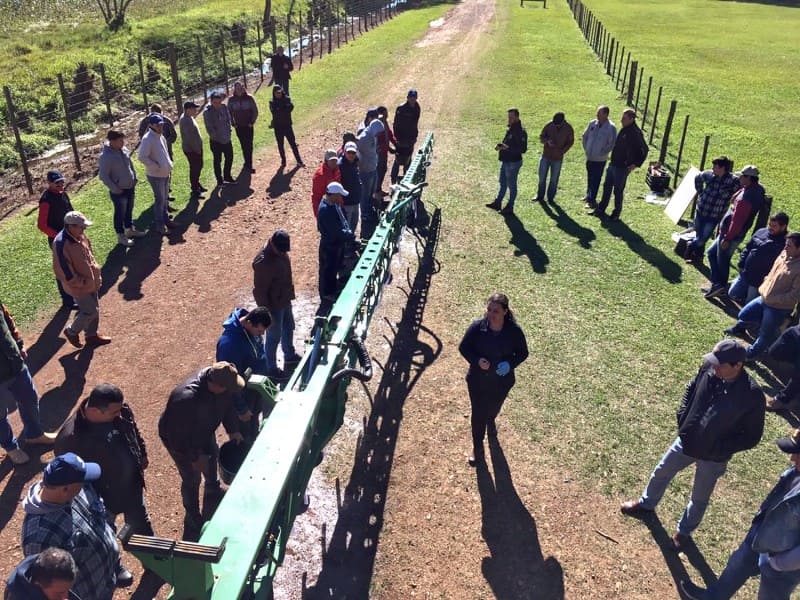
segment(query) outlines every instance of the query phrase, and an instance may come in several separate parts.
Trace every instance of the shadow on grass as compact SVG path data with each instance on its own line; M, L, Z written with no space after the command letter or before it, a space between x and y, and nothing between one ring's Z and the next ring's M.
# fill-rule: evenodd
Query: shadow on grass
M494 474L494 480L485 463L479 463L476 468L482 511L482 535L490 551L490 556L483 558L481 570L495 597L500 600L516 600L522 598L535 598L545 600L562 600L564 596L563 568L553 556L544 559L539 542L536 522L516 491L504 453L496 439L490 438L489 446Z
M602 225L609 233L625 242L631 250L658 270L663 278L670 283L676 284L682 282L682 269L680 265L672 260L660 250L648 244L641 236L622 221L603 221Z
M537 241L525 228L523 224L514 213L508 215L504 215L505 222L512 235L510 242L518 249L513 252L516 257L526 256L530 262L533 271L537 273L546 273L549 262L549 258Z
M432 278L440 269L435 257L442 214L438 208L434 213L428 236L419 258L417 271L409 290L407 303L397 327L394 340L372 403L372 408L356 453L355 460L339 511L338 519L328 548L324 554L322 568L315 586L303 590L303 599L338 598L368 598L383 519L397 439L403 416L404 402L424 372L442 353L442 343L436 335L422 325ZM433 346L419 339L421 331L432 340Z
M294 176L301 167L296 166L289 171L285 171L281 165L271 179L266 189L269 198L274 199L291 190L291 181Z
M592 243L596 238L595 232L591 229L582 226L573 219L554 201L552 203L544 202L540 203L542 208L549 218L555 221L556 225L567 234L577 239L581 247L587 249L591 249Z
M800 8L800 0L719 0L725 2L733 2L754 3L791 8Z

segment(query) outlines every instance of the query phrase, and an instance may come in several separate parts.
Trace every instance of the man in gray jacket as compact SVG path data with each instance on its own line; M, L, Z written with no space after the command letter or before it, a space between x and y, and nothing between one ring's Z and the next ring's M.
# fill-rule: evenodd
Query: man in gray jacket
M179 126L182 148L189 165L189 178L192 197L196 199L203 198L203 193L207 190L200 184L200 176L203 166L203 147L202 136L196 118L200 106L190 100L183 104L184 111L179 120Z
M113 223L119 244L125 247L130 247L134 245L133 238L143 237L146 233L135 228L132 221L132 215L135 197L135 187L138 181L133 163L130 157L130 153L125 146L125 138L124 133L112 129L107 132L107 142L104 146L99 161L99 178L109 190L110 196L114 209Z
M168 210L169 184L173 163L169 156L167 146L162 134L164 120L159 114L152 114L149 118L149 129L145 134L141 141L138 153L139 160L145 165L147 178L153 190L154 196L154 211L155 230L163 235L176 226L169 217Z
M373 195L377 182L378 153L377 148L377 136L386 129L378 117L378 112L376 108L371 108L367 111L365 119L358 131L356 143L358 148L359 170L361 177L362 186L360 203L361 223L361 240L368 240L373 234L378 222L378 215L373 202Z
M597 108L596 118L589 123L582 136L582 143L586 155L587 189L584 200L586 208L594 210L597 206L597 197L603 173L608 157L614 146L617 135L616 127L609 119L609 107L604 105Z
M237 183L231 173L233 157L233 150L231 141L232 121L228 107L222 103L223 95L219 92L213 92L210 97L210 101L203 113L204 123L210 139L210 146L213 157L213 165L217 186L221 186L225 183ZM224 169L221 163L224 155Z

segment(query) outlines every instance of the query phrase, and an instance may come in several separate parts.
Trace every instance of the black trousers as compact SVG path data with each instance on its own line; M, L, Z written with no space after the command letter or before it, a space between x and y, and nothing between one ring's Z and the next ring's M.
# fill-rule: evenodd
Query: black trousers
M210 145L213 157L213 167L215 176L218 182L222 179L233 179L231 172L233 157L232 142L222 143L211 140ZM224 156L224 168L221 164Z
M398 183L402 178L399 173L400 167L403 166L403 174L404 176L410 165L413 153L413 146L405 146L396 144L396 150L395 159L391 170L390 179L392 184Z
M184 152L189 165L189 173L190 187L193 193L200 191L201 184L200 183L200 176L203 166L203 153L194 153Z
M487 427L493 428L495 419L499 413L506 398L509 390L493 388L475 382L468 379L467 383L471 406L471 428L474 451L481 452L483 448L483 441L487 432Z
M293 128L289 127L290 128L277 128L274 130L279 153L282 163L286 164L286 159L284 143L284 139L288 142L297 163L302 163L297 145Z
M344 252L344 244L330 245L320 243L319 250L319 293L322 300L326 297L336 297L338 293L338 285L337 276L342 267Z
M183 506L187 517L198 522L202 522L199 493L201 480L201 473L194 470L191 459L188 455L166 448L175 463L181 478L181 494ZM202 474L205 479L205 491L219 492L220 484L217 468L219 450L216 444L216 437L212 434L209 444L213 451L208 457L207 465Z
M117 514L124 514L125 523L130 526L135 534L152 536L154 533L148 512L147 511L144 498L144 489L140 487L136 490L132 490L129 500L129 504L115 512L107 506L107 519L113 527Z
M235 130L240 143L245 167L252 168L253 145L254 127L248 126L237 126Z

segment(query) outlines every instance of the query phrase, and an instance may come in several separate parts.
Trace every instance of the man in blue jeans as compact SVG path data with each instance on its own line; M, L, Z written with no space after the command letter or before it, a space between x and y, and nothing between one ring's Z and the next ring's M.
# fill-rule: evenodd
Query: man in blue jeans
M765 410L763 391L744 369L746 349L735 340L727 339L716 344L711 353L704 355L704 362L694 379L687 385L677 416L678 436L654 470L644 491L638 500L628 500L621 505L621 513L629 515L653 512L663 496L669 483L678 473L692 464L697 466L690 500L680 520L672 540L676 550L683 549L702 520L717 481L724 473L733 454L752 448L758 444L763 433Z
M508 113L508 127L503 141L495 146L501 164L499 178L499 188L496 198L493 202L486 204L487 207L498 211L504 215L513 214L513 209L517 193L517 184L518 174L523 162L522 156L527 150L527 133L522 125L518 108L509 108ZM502 208L502 201L508 189L509 197L506 207Z
M747 350L747 360L754 360L777 339L782 324L800 300L800 233L796 232L786 236L785 249L775 261L770 271L759 288L759 296L744 306L739 313L736 324L724 332L728 335L741 336L745 334L748 326L756 324L760 325L758 336Z
M694 182L697 195L694 224L695 238L687 246L684 257L688 263L702 263L702 257L706 243L728 209L732 196L738 187L738 181L731 172L731 161L725 156L719 156L712 161L712 169L706 170L697 175Z
M742 306L754 299L758 294L758 289L771 269L775 261L784 249L789 219L787 213L779 212L772 215L769 219L767 227L756 230L740 256L738 267L739 273L729 288L728 293L729 298Z
M553 118L543 129L540 135L540 140L543 145L543 151L539 161L538 176L538 192L532 200L542 202L545 198L545 189L547 201L553 203L556 195L564 156L574 144L574 131L572 127L565 119L564 113L558 111ZM548 171L550 175L550 182L548 187L547 180Z
M107 134L107 142L104 146L99 161L98 176L108 189L114 207L113 224L119 244L125 247L130 247L134 245L133 238L139 238L145 236L146 232L137 230L132 221L135 198L135 187L138 181L135 169L128 150L125 146L125 135L120 131L110 129Z
M800 507L800 429L795 429L790 436L777 440L778 449L790 455L789 459L793 466L782 473L777 484L769 493L754 517L750 528L741 545L729 558L725 568L716 582L704 589L687 580L680 581L680 587L685 597L691 600L728 600L752 577L760 576L758 600L789 600L792 593L800 583L800 529L797 525L797 514Z

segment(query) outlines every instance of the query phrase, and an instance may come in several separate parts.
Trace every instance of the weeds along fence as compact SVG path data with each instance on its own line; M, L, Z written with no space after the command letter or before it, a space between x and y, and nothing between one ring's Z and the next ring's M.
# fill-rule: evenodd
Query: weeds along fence
M681 166L683 162L686 137L690 118L688 114L684 116L677 151L671 151L677 107L677 101L672 99L666 109L663 86L654 87L653 77L648 75L645 83L645 69L607 29L591 10L587 8L581 0L567 0L577 24L586 40L600 60L616 88L623 96L627 105L635 109L640 118L640 125L649 144L660 149L658 161L673 173L673 187L677 185L681 174ZM705 135L698 167L703 170L705 166L711 135Z
M35 193L31 169L44 172L51 156L71 150L76 172L82 172L82 151L98 144L105 130L155 102L162 103L165 113L172 113L168 106L175 105L175 114L181 113L184 99L200 99L204 103L212 91L220 90L229 93L233 81L242 79L250 90L270 78L269 57L279 45L285 47L285 53L292 58L296 70L331 53L359 35L380 25L406 8L406 0L378 3L373 0L313 0L304 11L299 10L264 21L254 17L252 21L241 20L161 47L144 49L127 56L123 64L78 64L72 74L58 74L55 81L32 82L27 89L20 84L3 87L4 102L0 102L0 125L5 131L5 143L0 142L0 174L21 167L29 194ZM40 91L44 86L54 92L47 96Z

